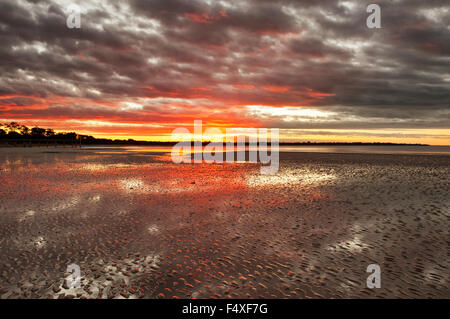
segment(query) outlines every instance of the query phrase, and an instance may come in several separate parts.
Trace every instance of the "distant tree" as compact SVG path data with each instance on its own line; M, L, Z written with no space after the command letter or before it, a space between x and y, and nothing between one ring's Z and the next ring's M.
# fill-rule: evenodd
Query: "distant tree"
M6 136L6 131L4 129L0 129L0 137L2 137Z
M11 122L8 124L6 124L6 127L8 131L8 133L17 133L18 129L19 130L21 126L19 123L15 122Z
M77 135L75 132L69 132L71 133L66 133L65 136L65 138L70 139L71 139L75 140Z
M31 135L36 137L40 137L44 136L46 130L42 128L37 127L33 127L31 130Z
M24 136L29 135L30 131L31 130L27 127L23 125L22 124L19 128L19 130L21 134L22 135Z
M45 135L47 137L51 137L55 135L55 133L53 129L46 129L45 132L44 136Z

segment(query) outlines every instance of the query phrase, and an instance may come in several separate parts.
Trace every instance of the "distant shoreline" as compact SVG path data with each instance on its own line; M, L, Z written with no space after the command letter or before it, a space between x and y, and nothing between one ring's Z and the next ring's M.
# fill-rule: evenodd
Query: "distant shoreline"
M16 139L0 138L0 147L5 146L9 146L13 147L18 146L24 146L39 145L43 146L47 145L51 146L56 145L77 145L88 146L93 145L97 146L101 145L110 146L108 145L129 146L172 146L184 141L175 142L152 141L118 140L112 140L100 139L80 141L81 140L61 140L49 138L43 139ZM402 143L376 142L372 143L362 142L280 142L279 146L432 146L427 144L412 143L414 144ZM205 141L201 143L204 146L210 143L218 145L221 142L215 142ZM184 142L193 144L196 141L185 141ZM247 142L244 146L254 145ZM234 143L234 145L241 145L243 144ZM221 143L225 146L227 143Z

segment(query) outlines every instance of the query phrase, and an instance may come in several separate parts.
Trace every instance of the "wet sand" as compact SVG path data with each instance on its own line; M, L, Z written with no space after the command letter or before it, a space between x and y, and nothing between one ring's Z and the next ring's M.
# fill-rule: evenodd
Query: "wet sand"
M0 298L450 298L449 278L450 156L359 154L281 153L280 172L272 176L259 175L259 164L173 164L161 153L125 153L119 148L66 149L62 148L1 148L0 156ZM65 285L66 267L73 262L81 267L81 288L69 288ZM379 264L381 268L381 289L366 288L368 264Z

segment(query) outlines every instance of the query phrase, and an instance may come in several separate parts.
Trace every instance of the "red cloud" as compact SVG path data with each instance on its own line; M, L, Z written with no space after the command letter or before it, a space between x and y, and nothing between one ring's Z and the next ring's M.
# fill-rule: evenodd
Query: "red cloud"
M313 91L313 89L307 89L308 93L309 96L315 98L322 98L331 96L335 96L337 94L332 93L328 93L317 91Z
M271 86L267 86L263 87L264 90L272 92L281 93L288 92L292 88L283 86L277 86L273 85Z
M195 22L205 24L212 24L214 21L218 21L224 18L228 17L225 11L221 10L218 14L214 15L209 15L206 13L201 14L201 15L193 13L185 13L184 16Z
M246 89L250 89L250 90L254 89L254 85L246 84L233 84L234 87L239 88Z

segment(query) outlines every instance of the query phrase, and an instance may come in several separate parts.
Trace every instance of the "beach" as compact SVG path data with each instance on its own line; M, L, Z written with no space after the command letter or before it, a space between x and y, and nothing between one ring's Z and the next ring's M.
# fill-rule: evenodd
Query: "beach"
M261 175L258 163L173 164L165 151L128 150L122 147L87 147L83 148L41 147L25 148L0 148L0 298L353 298L450 298L449 277L450 155L302 152L280 152L280 170L274 175ZM367 266L375 263L381 268L381 288L369 289L366 284ZM67 287L67 265L78 264L81 271L80 288Z

